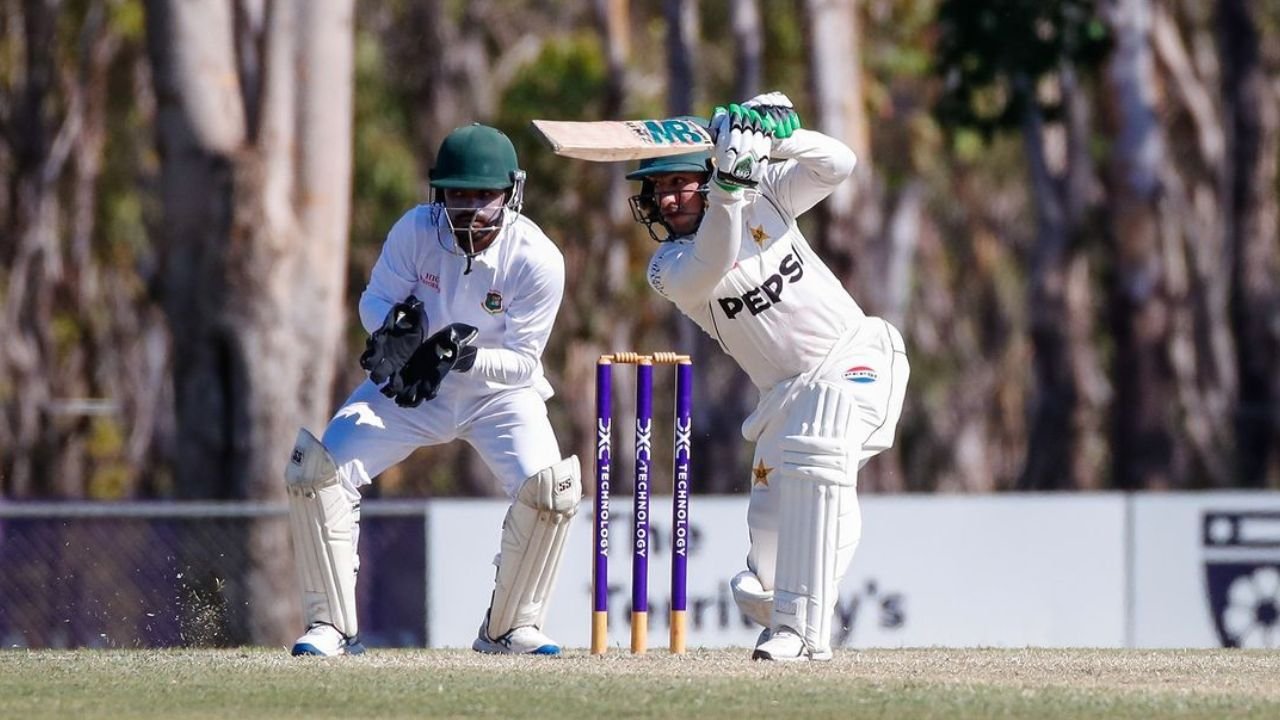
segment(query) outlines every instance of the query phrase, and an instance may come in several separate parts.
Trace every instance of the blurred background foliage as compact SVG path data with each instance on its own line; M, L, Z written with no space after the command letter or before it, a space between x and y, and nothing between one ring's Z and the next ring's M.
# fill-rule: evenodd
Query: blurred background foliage
M1280 308L1277 298L1277 98L1280 94L1280 2L1161 0L849 0L823 2L393 0L352 6L353 100L353 134L344 316L311 318L314 323L345 323L332 386L310 388L332 409L363 377L355 361L365 336L353 310L389 227L411 205L431 200L426 178L436 146L450 128L472 121L491 123L511 135L529 179L524 210L565 250L569 285L545 363L558 394L551 407L564 452L591 453L591 371L597 354L622 347L692 349L697 361L698 491L745 492L750 452L736 432L755 395L743 375L645 285L642 269L654 243L629 217L624 168L556 158L533 136L529 120L649 117L710 110L745 93L778 88L794 98L807 125L837 135L860 151L862 162L847 199L834 198L801 224L867 310L893 319L906 335L914 373L897 447L866 470L864 491L978 492L1023 489L1274 487L1280 484ZM7 498L247 497L256 493L229 463L221 486L184 491L184 420L175 411L175 322L164 262L180 243L160 196L176 180L164 174L157 116L164 103L149 15L173 9L163 0L0 0L0 448L0 480ZM421 451L383 476L370 495L493 494L497 487L470 450L460 445ZM269 35L255 22L292 4L228 0L229 15L265 55ZM834 24L845 49L836 49L815 31ZM669 412L670 380L660 381L657 410ZM324 417L296 417L291 424L317 426Z

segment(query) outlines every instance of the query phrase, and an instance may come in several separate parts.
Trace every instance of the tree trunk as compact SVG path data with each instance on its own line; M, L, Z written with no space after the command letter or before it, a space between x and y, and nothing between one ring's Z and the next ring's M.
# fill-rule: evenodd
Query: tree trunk
M664 0L663 11L667 28L667 108L673 114L687 114L692 112L696 102L696 82L698 62L697 51L699 43L698 0Z
M61 207L57 184L65 166L78 115L74 112L57 117L56 19L61 7L55 2L24 2L21 7L4 8L25 51L15 72L15 90L3 107L13 168L6 168L8 192L7 215L0 237L0 259L7 271L0 321L0 376L9 387L0 390L4 403L0 434L0 445L6 449L0 467L8 497L21 498L49 492L46 484L56 471L59 441L53 413L56 390L51 371L56 351L52 330L55 291L65 272L57 225Z
M1277 111L1278 94L1270 88L1260 56L1260 42L1253 4L1241 0L1221 0L1218 5L1218 29L1223 81L1222 98L1226 114L1226 151L1229 161L1222 194L1226 208L1227 255L1231 260L1230 321L1236 340L1240 395L1235 424L1238 457L1236 482L1249 487L1280 486L1280 322L1280 298L1277 230L1280 220L1277 204L1277 157L1280 152L1280 118Z
M408 44L392 53L407 70L406 84L413 96L415 127L419 146L425 150L422 170L423 177L434 162L434 153L449 131L467 121L476 118L479 107L487 103L476 95L491 91L487 77L488 56L484 49L475 24L465 21L460 23L451 16L451 3L441 0L427 0L421 3L411 3L407 10L407 23L420 30L405 37ZM423 45L434 49L430 52L422 53Z
M1162 231L1172 252L1165 253L1169 294L1175 299L1172 344L1168 352L1176 378L1180 436L1189 458L1188 482L1198 486L1220 487L1233 484L1236 439L1232 421L1238 395L1235 343L1231 335L1229 318L1230 266L1225 220L1228 213L1222 192L1227 174L1223 114L1210 88L1219 84L1218 69L1208 53L1191 51L1196 47L1212 47L1212 27L1191 12L1179 23L1167 5L1159 5L1154 12L1154 48L1170 90L1162 113L1169 136L1183 151L1169 154L1163 169L1161 207ZM1190 37L1184 42L1182 24Z
M1188 470L1188 457L1177 436L1176 378L1168 352L1173 343L1175 305L1164 261L1159 206L1164 188L1160 181L1165 154L1163 137L1155 110L1156 81L1151 43L1152 11L1150 0L1109 0L1104 14L1115 42L1103 80L1110 104L1111 156L1109 163L1109 219L1116 260L1113 311L1114 334L1116 338L1115 485L1122 488L1168 488L1184 485Z
M1032 490L1099 489L1104 475L1098 452L1086 452L1086 446L1096 447L1101 431L1096 404L1088 401L1098 396L1096 358L1092 350L1092 323L1087 302L1074 301L1073 287L1082 290L1088 286L1087 266L1072 246L1083 224L1092 169L1088 152L1089 128L1086 103L1071 66L1064 64L1058 76L1065 112L1060 137L1064 137L1063 170L1055 175L1046 156L1046 136L1042 114L1030 94L1030 80L1024 76L1018 79L1018 91L1024 94L1025 106L1022 130L1037 221L1036 235L1030 262L1028 304L1035 382L1030 403L1030 418L1026 460L1017 487Z
M148 32L157 86L166 250L164 298L173 338L178 437L177 482L183 497L283 500L282 470L299 424L319 433L329 413L335 362L340 351L350 182L353 50L352 3L277 2L264 12L220 0L156 0L149 5ZM245 641L279 645L298 631L297 595L286 524L281 521L256 522L249 533L248 605L252 613Z
M760 93L763 72L762 53L763 43L760 10L758 0L735 0L729 7L734 47L734 102L742 102Z

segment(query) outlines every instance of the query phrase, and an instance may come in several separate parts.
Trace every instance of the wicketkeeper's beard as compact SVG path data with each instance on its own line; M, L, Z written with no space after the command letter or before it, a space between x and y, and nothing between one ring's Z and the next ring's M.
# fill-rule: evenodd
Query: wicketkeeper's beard
M477 210L449 211L449 219L460 250L469 255L482 251L502 228L503 214L504 208L483 208Z

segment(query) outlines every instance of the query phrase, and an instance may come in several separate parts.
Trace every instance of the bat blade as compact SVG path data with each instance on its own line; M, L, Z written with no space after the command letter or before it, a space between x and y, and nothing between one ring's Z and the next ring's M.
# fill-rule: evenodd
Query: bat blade
M597 162L626 161L680 154L710 149L713 143L707 130L694 122L679 118L625 121L571 121L533 120L532 124L557 155Z

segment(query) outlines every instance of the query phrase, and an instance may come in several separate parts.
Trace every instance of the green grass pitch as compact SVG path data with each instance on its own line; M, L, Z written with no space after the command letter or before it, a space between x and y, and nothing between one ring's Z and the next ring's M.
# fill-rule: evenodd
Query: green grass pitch
M251 648L223 650L154 650L0 651L0 718L441 718L684 718L1034 718L1039 719L1280 718L1280 652L1228 650L932 649L839 651L832 663L770 664L750 662L748 650L692 650L683 657L656 651L637 657L618 650L599 658L575 649L558 658L484 656L464 650L373 650L363 656L331 659L290 658L283 649Z

